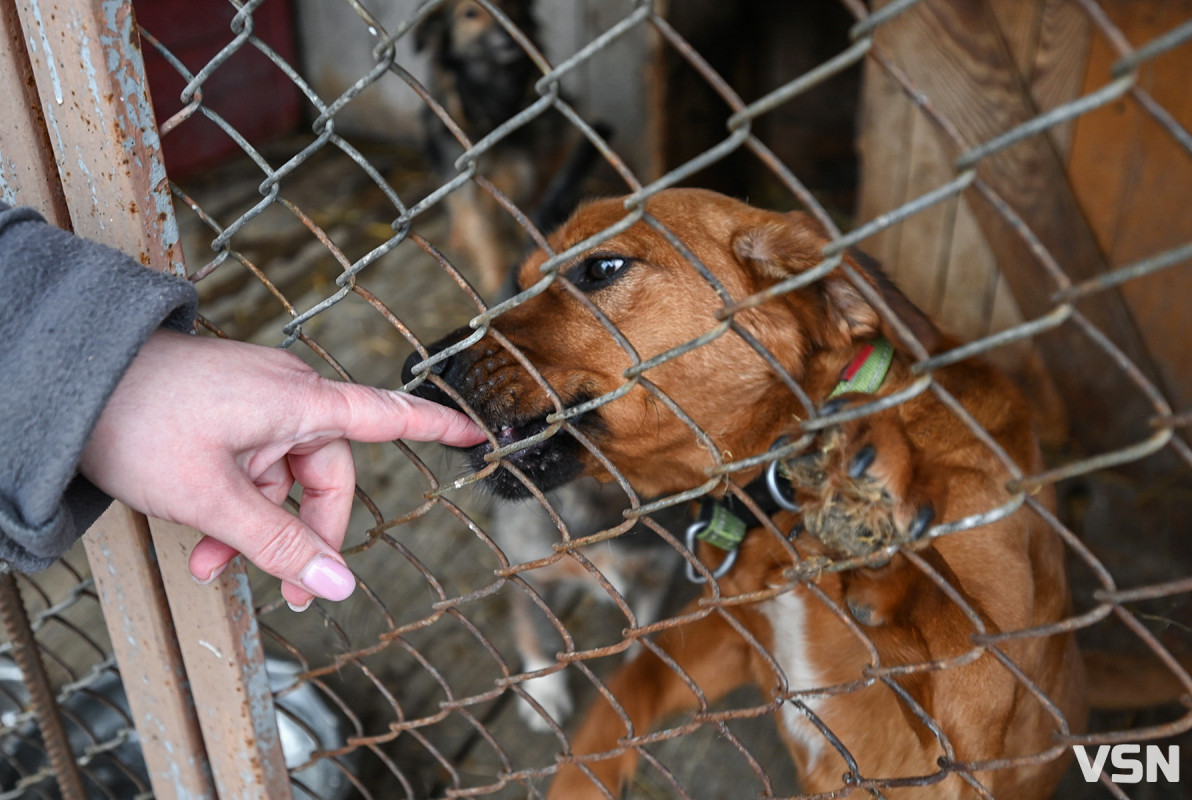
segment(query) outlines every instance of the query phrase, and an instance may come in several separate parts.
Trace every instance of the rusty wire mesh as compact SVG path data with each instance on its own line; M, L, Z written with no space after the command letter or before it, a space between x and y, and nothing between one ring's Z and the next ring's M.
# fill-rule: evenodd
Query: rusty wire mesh
M1103 450L1053 453L1054 468L1032 476L1009 464L1017 482L1011 506L930 530L932 536L955 535L1024 504L1045 518L1068 547L1078 587L1077 612L1068 620L1031 636L1078 629L1083 641L1161 653L1187 646L1189 563L1141 530L1125 534L1163 569L1116 562L1083 541L1072 518L1052 515L1033 498L1039 485L1061 485L1160 454L1172 462L1164 490L1187 493L1192 453L1184 439L1189 413L1168 401L1166 389L1084 316L1078 301L1187 267L1192 241L1079 281L1069 277L1062 253L1051 253L979 167L1016 145L1112 102L1134 106L1190 159L1192 136L1150 93L1139 77L1149 64L1192 40L1192 19L1173 19L1163 36L1131 43L1094 0L1070 4L1118 56L1097 87L984 141L971 141L890 55L878 33L921 3L898 0L873 13L857 0L839 4L853 20L837 52L752 99L742 96L653 2L625 2L622 18L552 63L495 3L477 0L528 54L536 68L533 100L519 113L472 141L414 67L398 59L399 44L444 3L428 2L397 16L356 0L326 10L354 21L357 47L370 50L373 64L336 97L321 97L293 63L254 33L254 16L269 0L237 3L220 53L205 63L183 63L166 37L146 29L143 40L183 78L182 109L159 123L167 153L175 130L216 125L243 155L174 185L190 277L200 290L203 331L293 349L330 376L397 388L403 359L464 322L477 333L550 283L574 252L548 259L541 284L501 301L474 289L472 266L449 246L446 207L453 194L475 190L495 199L491 207L523 228L523 243L545 244L531 212L501 191L491 172L502 142L546 115L558 116L596 148L602 160L601 191L627 195L625 225L642 218L645 199L669 186L699 183L706 170L742 152L767 175L778 205L808 209L832 232L821 270L835 268L845 247L859 247L966 193L989 204L1037 260L1044 310L916 365L927 391L932 370L975 354L993 354L1057 328L1078 330L1099 354L1096 368L1143 397L1142 437ZM658 622L640 619L588 557L604 539L627 534L635 521L680 551L679 533L646 514L699 498L729 476L783 453L721 458L705 484L668 499L627 497L624 518L577 535L549 509L559 546L535 554L509 553L488 532L498 511L458 463L433 446L398 444L356 447L359 489L345 553L361 584L353 599L292 615L268 578L253 585L265 646L285 676L276 685L280 713L306 734L306 746L286 754L298 795L314 797L519 797L544 793L581 715L631 645L695 617L768 598L712 597L686 617L673 599ZM856 76L864 65L893 84L956 152L951 175L927 192L860 222L800 178L759 131L759 122L840 76ZM631 793L644 797L786 797L798 794L798 780L773 732L777 712L802 696L744 690L716 705L621 742L644 756ZM684 124L704 126L708 148L658 174L640 174L561 86L571 72L598 64L616 42L644 31L652 46L716 93L726 113ZM309 124L303 134L264 146L252 145L218 110L210 81L241 49L254 51L300 90ZM337 128L337 115L366 93L394 83L417 96L461 146L448 177L427 168L421 152L392 142L357 141ZM1075 742L1148 741L1178 736L1192 727L1186 708L1094 719L1093 734L1060 738L1038 761L1062 757ZM508 622L511 606L525 603L554 630L557 660L524 672ZM517 708L534 701L526 680L560 673L576 695L576 714L556 721L538 704L541 731L528 729ZM551 605L533 584L533 575L565 561L578 563L593 588ZM666 354L633 354L625 386L650 386L646 370L706 344L702 338ZM725 298L716 335L741 335L733 316L767 298ZM567 422L577 409L561 410L547 430L511 450L552 435L582 435ZM1021 631L972 636L973 653L992 652ZM975 765L947 762L918 781L931 784L952 771L969 777ZM111 666L99 660L84 676L75 664L60 685L77 686ZM1106 780L1096 790L1070 780L1065 796L1123 791ZM878 794L895 783L854 774L851 779ZM897 668L875 668L864 680L891 680ZM915 564L948 591L947 581L920 559ZM451 348L423 361L423 371L460 349ZM616 401L606 394L584 409ZM39 620L58 607L47 599Z
M6 576L0 605L6 626L0 643L0 796L7 800L58 797L58 776L71 770L60 766L73 754L78 766L73 785L80 796L112 798L152 797L148 776L140 757L138 738L109 641L101 619L99 602L82 549L77 547L51 568L34 576ZM53 753L55 738L44 733L40 710L55 703L60 712L62 750ZM52 695L52 701L38 694L38 690Z
M767 167L796 203L814 212L834 234L825 264L850 244L864 247L868 237L971 188L986 196L1036 251L1030 220L1021 220L976 171L983 159L1125 94L1141 106L1187 151L1189 134L1152 101L1136 79L1140 67L1190 36L1187 20L1162 39L1132 49L1091 2L1081 8L1122 54L1102 88L1048 111L988 142L968 142L873 41L873 34L912 3L894 3L872 16L861 4L845 4L856 18L850 45L816 67L748 103L648 2L626 5L624 18L554 66L491 5L543 75L534 83L538 99L474 142L451 120L451 111L394 58L395 44L437 8L431 2L389 30L361 4L351 4L371 42L376 65L339 97L321 99L250 31L254 4L246 4L232 23L228 47L217 59L186 72L185 109L161 125L165 133L197 116L223 124L202 98L203 83L237 47L256 47L299 85L310 104L310 139L285 156L267 156L240 142L259 170L257 195L216 212L181 187L177 197L203 221L214 257L192 257L190 270L203 291L238 264L273 297L264 299L283 323L259 326L257 337L289 347L304 346L338 376L394 386L403 350L418 349L468 316L478 335L505 311L532 296L539 286L496 305L486 303L466 283L469 265L454 257L434 223L450 195L477 185L525 227L529 217L486 176L484 156L542 115L560 113L600 150L626 195L626 221L639 218L646 197L688 180L733 151L748 150ZM549 608L524 578L610 535L602 531L517 565L486 532L493 513L467 489L479 476L463 476L436 451L401 445L362 455L361 510L347 553L364 589L349 606L323 606L299 621L265 598L260 608L262 627L274 647L302 666L295 686L314 686L341 718L338 737L310 759L335 761L363 796L513 796L542 790L567 746L567 728L548 722L549 732L527 737L513 709L526 692L504 619L516 593L526 593L563 639L558 660L534 675L564 670L578 684L581 708L630 642L686 620L673 616L649 627L603 582L612 607ZM820 202L753 131L755 121L867 57L880 66L959 149L954 179L843 234ZM562 79L628 31L644 27L718 93L731 112L711 147L658 177L640 178L559 90ZM798 790L756 721L799 697L750 695L622 743L646 754L645 787L679 796L698 796L708 752L733 781L732 795L785 796ZM462 146L452 174L393 179L392 153L365 153L336 131L336 112L379 82L398 80L417 93ZM1072 301L1187 260L1186 245L1073 286L1058 259L1041 256L1052 290L1049 312L917 366L925 376L936 366L1062 325L1092 328ZM1166 447L1187 465L1192 456L1177 432L1185 423L1143 373L1099 337L1104 361L1148 395L1152 405L1151 436L1111 451L1090 453L1042 475L1021 475L1014 503L1033 505L1031 488L1130 461ZM1102 581L1078 617L1058 628L1084 628L1114 616L1153 649L1161 645L1126 605L1140 596L1177 597L1192 588L1190 577L1125 591L1060 520L1051 520L1057 531ZM283 210L286 231L318 242L290 275L254 251L253 229ZM331 203L326 195L300 201L303 174L334 154L334 171L352 169L362 190ZM635 354L625 381L647 385L645 369L704 344L701 340L644 362ZM1186 730L1189 718L1177 714L1175 721L1129 729L1126 738L1142 739ZM696 497L748 464L726 460L687 496ZM725 331L750 298L725 298ZM243 336L208 305L205 324ZM542 286L572 253L548 260ZM974 637L975 648L994 648L1004 636ZM567 411L540 438L567 430ZM1059 741L1039 758L1057 758L1070 742ZM958 531L984 522L979 517L949 527ZM642 501L633 497L628 517L643 513ZM350 233L364 224L369 235L361 242ZM712 606L741 602L713 594ZM965 772L971 765L947 764L940 769Z

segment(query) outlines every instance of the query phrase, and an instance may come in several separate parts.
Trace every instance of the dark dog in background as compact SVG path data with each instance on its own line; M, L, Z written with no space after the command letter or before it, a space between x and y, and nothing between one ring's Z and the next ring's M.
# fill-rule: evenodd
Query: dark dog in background
M527 51L490 11L474 0L448 0L426 17L414 32L415 50L430 54L430 92L473 144L540 98L533 86L542 73ZM498 142L479 159L477 172L523 211L544 234L568 217L578 203L583 182L597 162L598 150L557 112L548 109ZM492 296L522 252L527 233L488 191L471 180L446 197L451 229L449 247L473 266L482 292ZM423 112L427 154L436 176L444 183L458 174L455 163L464 150L459 141L429 106ZM532 12L533 0L491 0L519 32L540 51L538 28ZM606 139L610 128L598 123L594 128Z

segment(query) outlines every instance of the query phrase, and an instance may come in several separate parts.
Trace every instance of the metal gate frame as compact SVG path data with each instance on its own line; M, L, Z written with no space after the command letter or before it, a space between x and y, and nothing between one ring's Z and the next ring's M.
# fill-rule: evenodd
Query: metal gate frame
M211 585L199 586L189 574L186 558L200 534L191 529L147 517L117 503L87 532L85 546L157 798L291 798L291 790L278 735L275 713L245 569L239 560ZM0 6L0 96L12 99L0 124L0 153L5 161L3 195L40 211L50 223L129 253L151 268L186 274L133 12L128 0L5 0Z

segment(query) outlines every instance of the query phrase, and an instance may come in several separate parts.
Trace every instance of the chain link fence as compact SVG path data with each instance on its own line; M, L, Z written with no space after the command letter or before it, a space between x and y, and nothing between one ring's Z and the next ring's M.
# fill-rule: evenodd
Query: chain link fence
M93 797L152 797L148 776L141 761L138 740L106 629L95 624L100 617L99 601L80 547L45 572L34 576L3 576L0 601L7 636L0 650L0 798L56 797L56 768L76 756L78 765L78 788ZM40 712L53 702L61 709L59 737L69 745L56 751L54 738L43 734L46 718Z
M1189 175L1192 151L1186 88L1173 98L1162 75L1192 66L1192 8L1181 2L1149 2L1147 16L1123 3L1082 0L1014 4L895 2L689 4L648 2L538 5L536 16L573 15L582 34L562 46L519 14L519 2L301 3L298 49L277 41L261 23L281 2L201 4L228 23L200 59L180 34L140 19L146 60L162 62L179 98L158 96L158 123L167 160L186 158L196 129L224 155L170 171L186 272L201 293L200 332L292 349L329 377L398 388L403 361L417 352L421 374L463 346L430 355L428 345L464 323L480 334L554 280L573 253L552 254L539 285L521 292L489 283L476 254L499 243L502 267L512 267L530 247L546 247L541 198L511 180L514 144L540 131L594 157L584 172L584 192L625 196L625 223L642 217L645 200L671 186L715 184L780 209L805 208L830 232L823 270L853 245L876 255L915 300L972 343L918 361L917 374L983 354L1020 376L1045 412L1049 469L1016 476L1012 506L929 530L929 536L956 536L1022 504L1046 520L1066 545L1077 601L1073 617L1029 636L1077 631L1084 647L1159 655L1186 689L1192 682L1177 660L1190 652L1192 562L1182 541L1192 509L1187 330L1182 311L1147 300L1186 288L1192 236L1186 187L1150 205L1157 234L1123 251L1131 208L1089 210L1087 199L1143 180L1140 158L1162 151L1169 176ZM476 487L479 479L436 445L355 445L359 489L344 553L360 584L352 599L292 614L271 579L250 572L252 601L293 795L308 798L541 797L570 753L569 737L613 670L661 631L690 621L681 608L700 591L683 580L684 567L703 570L681 543L687 508L727 476L776 456L724 457L704 485L665 499L618 496L611 521L592 512L574 519L550 506L514 524L554 531L542 549L498 535L510 512ZM67 738L92 796L152 797L108 640L94 633L98 613L85 565L69 559L45 575L19 579L49 688L67 721ZM788 696L750 689L619 743L643 755L629 797L795 797L801 790L787 751L773 733ZM445 17L461 31L479 19L532 67L515 114L472 129L414 41ZM31 676L11 681L21 637L10 627L0 658L0 798L51 797L53 768L32 723ZM1192 714L1178 703L1144 711L1095 713L1089 735L1062 738L1037 761L1068 757L1072 744L1189 743ZM606 539L645 536L663 542L664 580L651 621L600 569ZM585 93L619 62L648 86L639 119L613 119ZM1144 141L1133 160L1081 152L1080 122L1108 112L1131 121L1118 143ZM1182 785L1125 787L1104 774L1092 785L1073 766L1060 791L1064 797L1183 797ZM337 49L338 94L315 86L313 53L323 32ZM516 614L545 629L546 663L526 664ZM706 344L703 337L667 354L644 353L625 374L627 392L648 369ZM388 97L412 136L379 138L366 120L386 107ZM575 710L546 705L537 684L562 676ZM842 784L887 797L899 784L853 773ZM459 234L460 217L501 230L475 247ZM765 296L726 300L723 331ZM951 772L970 776L977 766L951 761L916 782L930 786ZM276 114L273 133L245 135L245 118ZM749 599L711 593L702 610L729 611ZM568 567L581 588L556 594L543 588ZM992 651L1022 632L972 638L976 652ZM798 57L774 33L788 30L806 24ZM543 163L513 166L554 175L543 140L532 140ZM1034 499L1043 486L1059 489L1058 515ZM260 72L247 87L228 80L252 61ZM52 628L76 640L61 655ZM276 92L296 97L293 106L269 104ZM440 143L430 157L418 137Z

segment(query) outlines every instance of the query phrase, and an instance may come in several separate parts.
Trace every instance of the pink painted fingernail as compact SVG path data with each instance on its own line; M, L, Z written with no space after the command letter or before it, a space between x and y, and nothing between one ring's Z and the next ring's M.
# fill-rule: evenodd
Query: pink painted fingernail
M208 585L217 579L226 570L230 563L231 562L225 562L225 563L212 570L206 579L195 578L196 583L200 585Z
M326 555L319 555L308 564L299 576L303 586L314 594L329 600L336 601L346 599L355 588L355 579L351 572L344 564Z
M288 601L287 602L288 607L295 613L300 613L306 611L312 603L314 598L310 596L305 603L301 605L297 605Z

